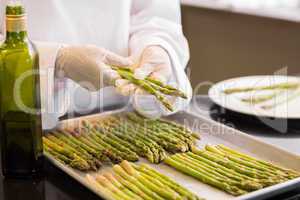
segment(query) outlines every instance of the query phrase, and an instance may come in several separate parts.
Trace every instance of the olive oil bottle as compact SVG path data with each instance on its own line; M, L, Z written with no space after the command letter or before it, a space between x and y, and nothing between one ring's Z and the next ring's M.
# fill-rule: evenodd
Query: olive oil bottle
M0 91L1 135L2 169L4 177L29 177L40 174L42 167L42 153L43 149L42 144L42 133L40 107L40 90L38 70L39 70L38 61L38 55L34 46L27 37L26 22L26 15L24 7L20 4L8 4L6 7L6 38L4 42L0 47Z

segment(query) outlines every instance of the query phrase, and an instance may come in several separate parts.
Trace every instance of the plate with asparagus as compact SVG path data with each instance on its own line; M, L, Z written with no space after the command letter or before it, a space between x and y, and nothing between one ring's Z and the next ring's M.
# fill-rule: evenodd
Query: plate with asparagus
M260 142L240 132L233 132L229 128L184 112L164 119L146 119L133 112L123 110L88 116L70 120L62 121L57 129L50 131L43 136L44 151L45 155L51 162L103 198L116 200L123 199L170 199L186 200L209 199L240 199L263 195L269 192L275 193L272 188L277 187L286 189L292 185L300 182L300 158L266 144ZM218 126L218 129L206 129L207 126ZM284 163L284 167L280 165Z
M300 119L300 109L299 105L300 101L300 78L292 76L268 75L270 76L250 76L230 79L228 80L222 81L212 86L209 91L209 96L214 103L230 110L245 114L266 117L298 119Z

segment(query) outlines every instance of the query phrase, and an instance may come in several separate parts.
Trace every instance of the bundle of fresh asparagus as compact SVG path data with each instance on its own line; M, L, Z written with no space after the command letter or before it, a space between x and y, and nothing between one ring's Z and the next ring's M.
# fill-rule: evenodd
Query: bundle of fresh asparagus
M272 185L292 179L300 176L300 173L293 170L283 168L268 162L260 160L222 145L211 146L207 144L204 150L193 148L192 152L176 154L165 159L164 162L180 171L197 179L204 183L209 184L226 192L232 195L237 196Z
M58 130L47 134L43 139L46 152L65 164L67 164L74 168L81 170L96 170L100 167L102 162L107 161L114 163L118 163L124 160L133 161L137 161L140 157L144 157L153 163L159 163L166 158L167 153L185 152L192 149L196 141L199 137L186 128L176 123L160 119L158 120L150 120L133 113L126 113L120 115L112 116L102 119L90 121L82 121L82 126L72 130Z
M144 90L150 94L155 96L168 110L173 111L172 105L164 95L175 96L177 96L186 99L187 97L185 93L171 86L164 84L161 82L157 80L153 79L149 77L146 78L141 80L134 77L134 75L133 71L129 68L120 67L112 66L112 69L116 70L121 77L140 87L140 88Z
M171 200L197 200L201 199L187 189L183 187L168 177L162 174L145 164L137 165L124 161L118 165L114 165L113 168L114 173L105 173L94 177L90 175L87 175L88 180L94 185L102 192L116 200L144 200L142 199L151 200L162 200L166 199Z

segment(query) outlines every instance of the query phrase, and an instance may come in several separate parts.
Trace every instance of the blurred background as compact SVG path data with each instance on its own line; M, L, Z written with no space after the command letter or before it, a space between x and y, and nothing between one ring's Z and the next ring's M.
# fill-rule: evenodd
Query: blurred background
M191 54L191 59L189 63L189 72L195 92L199 94L205 94L211 83L238 76L269 74L285 74L296 75L300 74L300 0L198 0L181 0L182 6L183 29L189 42Z

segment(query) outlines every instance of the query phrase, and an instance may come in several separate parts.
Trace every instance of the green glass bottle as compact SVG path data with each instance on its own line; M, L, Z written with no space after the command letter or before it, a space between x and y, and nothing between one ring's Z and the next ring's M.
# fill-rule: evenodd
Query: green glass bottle
M1 137L2 167L3 175L7 177L29 177L40 174L43 162L42 159L42 135L40 105L40 90L38 70L39 70L38 61L38 55L34 46L27 37L26 22L26 14L24 8L21 4L8 4L6 8L6 38L4 42L0 47L0 90L1 95L0 99L1 119Z

